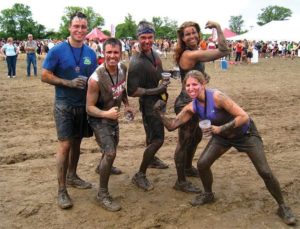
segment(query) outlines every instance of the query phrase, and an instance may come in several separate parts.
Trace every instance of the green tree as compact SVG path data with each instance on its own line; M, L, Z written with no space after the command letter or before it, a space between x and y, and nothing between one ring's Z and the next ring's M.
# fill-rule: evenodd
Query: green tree
M278 20L279 21L287 19L287 18L292 16L292 11L289 9L284 7L276 6L269 6L260 10L263 12L260 14L258 14L258 20L257 24L259 25L263 25L274 20Z
M162 20L160 17L153 17L152 20L152 24L153 22L156 32L156 38L163 39L163 38L174 39L176 38L176 31L178 26L177 25L177 21L169 19L168 17L164 17Z
M90 31L94 28L97 27L102 28L100 27L104 25L104 18L99 14L94 12L93 8L92 7L88 7L84 8L76 6L67 6L69 7L65 7L64 11L65 11L64 15L61 18L62 22L61 22L59 30L59 34L60 38L65 38L69 35L69 31L68 29L70 16L79 11L83 13L87 16L88 23L89 29L88 27L88 31Z
M129 37L136 38L136 32L137 26L135 22L132 18L132 16L131 14L127 14L129 15L125 17L125 22L117 25L116 28L116 30L115 37L120 39L121 38L125 38Z
M247 32L242 30L242 29L244 22L243 17L242 19L242 15L237 15L239 16L231 16L229 22L229 27L231 30L232 31L236 33L237 34L241 34L245 32Z
M0 14L0 30L1 34L4 34L4 38L10 37L10 36L16 39L22 40L27 38L27 36L30 32L36 38L43 38L45 34L45 26L39 24L32 19L32 13L29 6L24 5L22 4L16 3L10 8L2 10Z

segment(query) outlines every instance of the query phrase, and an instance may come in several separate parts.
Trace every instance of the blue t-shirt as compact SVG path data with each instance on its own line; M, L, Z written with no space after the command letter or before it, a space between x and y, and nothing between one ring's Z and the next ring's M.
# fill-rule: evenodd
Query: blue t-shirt
M80 75L89 77L93 73L97 67L97 61L95 52L92 49L85 45L83 45L82 49L82 53L80 56L81 48L74 48L70 46L66 41L56 45L51 49L49 51L45 59L43 64L43 68L54 73L54 75L60 78L68 80L72 80L76 78ZM74 106L85 106L86 102L86 90L61 86L55 86L55 102L57 103L69 105ZM77 63L81 71L76 72Z

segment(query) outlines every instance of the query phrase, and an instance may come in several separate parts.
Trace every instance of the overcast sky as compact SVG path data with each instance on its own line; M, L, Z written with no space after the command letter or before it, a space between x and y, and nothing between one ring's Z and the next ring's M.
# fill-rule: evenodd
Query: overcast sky
M151 21L153 16L160 17L167 17L178 22L178 25L185 21L190 20L198 22L203 29L207 20L213 20L219 22L223 28L226 27L228 28L230 16L235 16L242 15L244 22L244 29L250 30L251 26L256 26L257 19L257 15L261 13L261 9L271 5L283 6L290 9L293 13L293 17L300 18L300 4L299 0L236 0L214 1L192 0L177 1L163 0L96 0L61 0L55 1L47 0L1 0L0 7L0 11L7 8L11 8L16 3L21 3L30 7L34 20L43 25L48 29L58 30L62 15L64 14L64 8L67 6L93 7L94 11L102 16L105 21L104 29L110 30L111 24L116 25L123 22L128 13L132 15L133 19L136 23L143 19Z

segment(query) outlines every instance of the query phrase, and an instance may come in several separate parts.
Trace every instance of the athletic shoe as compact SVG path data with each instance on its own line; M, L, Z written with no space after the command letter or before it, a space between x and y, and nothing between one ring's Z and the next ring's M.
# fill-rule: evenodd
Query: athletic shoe
M278 216L288 225L295 225L297 221L290 208L284 205L280 205L280 206L277 211Z
M59 190L58 193L58 197L57 199L59 207L63 209L67 209L72 207L73 205L73 204L69 195L68 194L67 190L65 189L61 190Z
M67 177L67 184L73 187L80 189L88 189L92 188L92 184L88 182L83 180L77 175L73 176L75 177Z
M185 169L185 175L188 177L199 177L199 173L197 169L196 168L192 166L191 168Z
M119 168L112 166L111 171L110 175L111 174L112 175L118 175L122 174L122 172ZM99 165L98 165L95 170L96 173L99 174L100 174L100 170Z
M132 179L132 183L136 185L138 187L146 191L149 191L153 189L154 188L153 186L148 179L147 179L145 174L141 172L139 172L135 174Z
M190 203L192 206L204 205L205 204L214 202L214 194L211 192L205 192L201 194L196 196Z
M164 169L166 169L170 167L158 158L159 157L154 156L153 160L151 162L148 166L148 168Z
M112 166L111 171L110 175L111 174L114 175L118 175L122 174L122 172L119 168Z
M192 185L194 184L190 183L192 182L186 181L179 183L178 180L177 180L173 188L176 190L188 193L201 193L202 191L198 188Z
M116 212L114 211L119 211L121 208L121 206L115 201L113 199L109 194L108 192L104 193L98 192L97 197L96 197L99 204L105 209L109 211Z

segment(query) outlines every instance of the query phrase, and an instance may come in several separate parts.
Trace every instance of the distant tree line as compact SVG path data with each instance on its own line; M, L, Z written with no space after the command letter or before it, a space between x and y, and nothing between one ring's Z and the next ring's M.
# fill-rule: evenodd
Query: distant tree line
M32 13L29 6L23 5L25 4L16 3L11 8L5 9L0 12L0 38L12 37L17 40L25 40L30 32L36 39L51 38L62 39L67 37L69 33L68 28L69 20L69 16L75 12L80 11L87 15L89 23L89 31L96 27L100 28L104 26L105 22L104 18L99 14L94 11L92 7L88 7L84 8L75 6L69 6L65 8L64 14L61 18L61 23L58 31L46 30L45 26L40 24L32 19ZM177 23L178 22L167 17L157 17L153 16L152 21L156 30L156 38L161 39L165 38L172 39L176 38ZM292 16L292 11L286 8L277 6L269 6L260 10L263 11L258 16L258 25L263 25L273 20L284 20ZM127 14L123 23L116 25L115 30L116 31L115 36L118 38L136 38L136 32L137 24L133 19L131 14ZM229 22L229 27L234 33L241 34L248 31L243 29L244 21L241 14L237 16L231 16ZM103 31L106 35L110 35L110 31L105 30Z

